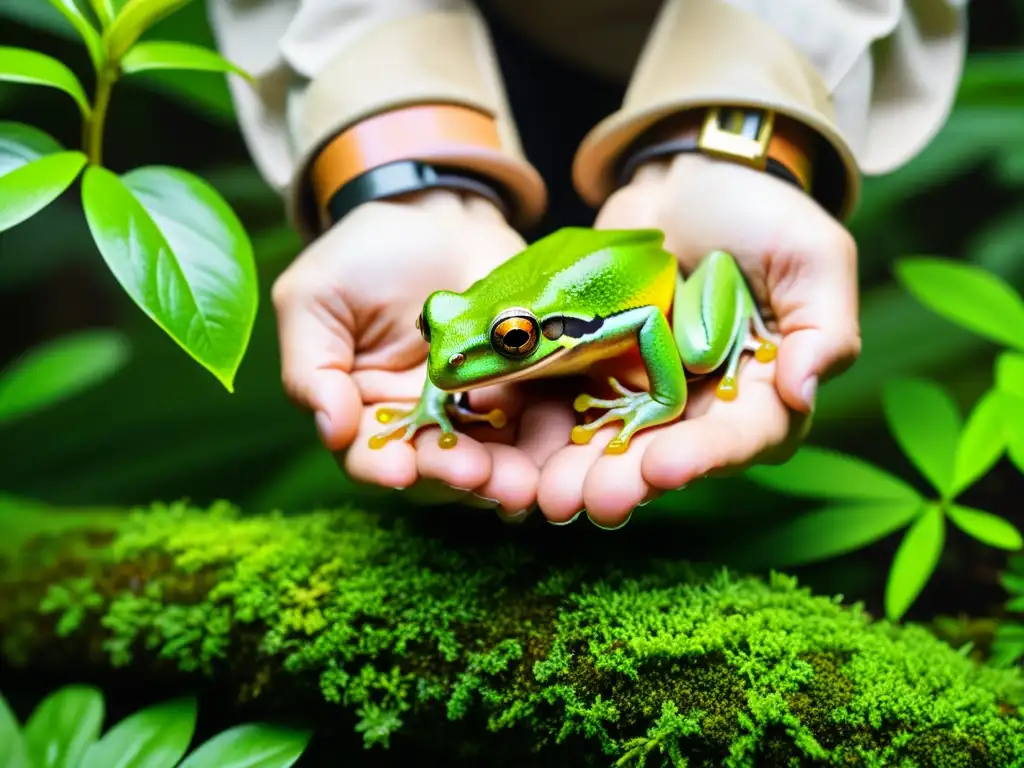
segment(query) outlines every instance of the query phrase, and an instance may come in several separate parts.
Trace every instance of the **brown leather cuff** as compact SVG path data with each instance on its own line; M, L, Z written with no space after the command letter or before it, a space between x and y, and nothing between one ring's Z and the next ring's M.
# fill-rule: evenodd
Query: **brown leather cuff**
M688 152L693 152L742 164L785 180L809 194L833 215L840 216L844 193L843 168L829 161L828 148L815 133L797 121L765 110L710 108L688 110L664 119L646 131L622 153L614 167L617 186L628 184L639 167L647 162Z
M508 217L511 225L519 229L528 229L542 216L546 203L546 190L543 181L534 168L503 153L495 119L484 112L456 104L421 104L388 111L363 120L329 139L315 155L300 194L300 204L308 226L317 221L316 231L322 231L332 222L327 209L339 190L373 170L403 161L415 161L445 168L451 171L465 170L468 175L493 182L503 200L509 201Z

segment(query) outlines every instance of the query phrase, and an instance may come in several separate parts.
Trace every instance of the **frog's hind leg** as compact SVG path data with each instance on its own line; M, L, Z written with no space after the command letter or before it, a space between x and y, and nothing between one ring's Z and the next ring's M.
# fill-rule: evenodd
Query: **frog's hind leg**
M720 399L728 401L734 400L738 395L738 372L744 351L753 352L756 360L762 363L768 363L775 359L777 352L778 337L768 330L756 306L751 299L742 319L738 325L737 332L732 342L723 375L716 389L716 394Z

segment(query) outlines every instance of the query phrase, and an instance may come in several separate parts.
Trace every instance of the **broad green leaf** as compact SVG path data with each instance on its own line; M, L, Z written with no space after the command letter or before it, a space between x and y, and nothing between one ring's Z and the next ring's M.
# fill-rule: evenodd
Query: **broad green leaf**
M234 378L248 345L259 301L253 249L242 226L230 208L207 183L180 169L160 167L139 168L120 178L106 169L91 166L84 175L82 195L87 222L104 260L136 304L197 361L213 373L229 391L233 391Z
M190 755L178 768L290 768L303 753L311 736L309 732L283 728L261 724L245 724L225 731L209 739Z
M948 515L951 521L966 534L987 545L1002 549L1014 551L1024 547L1024 540L1017 528L1003 518L988 512L954 504L949 506Z
M72 397L110 377L124 366L128 358L128 341L121 333L105 330L87 330L68 335L35 348L7 369L0 372L0 424L32 413Z
M0 177L0 233L5 231L25 221L38 213L60 196L76 179L87 162L86 156L80 151L65 151L39 158Z
M48 134L32 126L16 122L0 121L0 178L5 175L39 158L63 151L63 147Z
M194 699L176 699L146 708L120 721L89 749L80 768L174 768L185 754L193 736L196 719L196 703Z
M895 271L897 279L917 300L933 311L973 332L1004 345L1024 350L1024 302L1013 288L996 275L976 265L940 258L915 257L898 260Z
M104 37L110 57L116 61L120 61L143 33L153 26L157 22L188 4L191 0L128 0L108 30Z
M921 497L912 487L881 469L851 456L817 447L804 446L786 463L775 466L767 465L754 467L745 473L747 477L760 484L791 495L841 499L904 500L917 501Z
M996 360L995 373L996 387L1002 391L1024 398L1024 354L1012 352L1002 352Z
M1019 596L1008 600L1004 607L1007 612L1024 613L1024 596Z
M730 559L746 563L779 568L794 567L839 556L857 550L885 537L909 524L922 509L923 503L919 500L891 500L840 504L813 511L784 522L736 549L729 548Z
M1006 449L1005 415L1003 406L1004 396L993 388L985 393L975 405L962 430L956 452L954 478L950 496L954 497L961 493L991 469Z
M901 449L922 474L943 496L947 496L953 487L954 469L961 428L961 418L956 404L944 389L928 381L911 379L891 381L883 390L883 407L890 430Z
M92 686L70 685L60 689L46 697L38 706L29 718L24 728L24 737L34 768L77 768L86 752L99 736L105 714L103 694Z
M1011 393L1003 392L1002 399L1004 406L1007 443L1007 455L1011 462L1017 467L1020 472L1024 473L1024 398Z
M16 718L2 694L0 694L0 768L34 768L29 761L27 749Z
M102 68L105 55L100 35L82 9L75 0L50 0L51 4L56 7L75 29L85 44L94 68L98 71Z
M253 79L248 73L212 50L199 46L186 43L158 41L137 42L122 59L122 71L127 74L153 70L187 70L237 74L249 80Z
M88 116L91 110L88 99L79 80L69 68L58 60L48 55L22 48L0 46L0 81L4 81L37 85L55 88L65 92L75 100L83 116Z
M894 621L900 619L914 602L927 583L938 564L945 542L945 524L943 512L938 505L929 505L925 512L908 529L894 557L885 592L885 609L887 618Z

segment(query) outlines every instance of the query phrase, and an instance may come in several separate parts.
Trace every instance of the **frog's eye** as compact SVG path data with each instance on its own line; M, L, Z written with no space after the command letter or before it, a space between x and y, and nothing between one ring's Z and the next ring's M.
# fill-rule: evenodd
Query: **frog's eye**
M502 313L492 322L490 337L491 345L494 350L503 356L509 358L522 358L528 356L536 349L538 342L538 321L529 311L520 309L514 309Z
M428 343L430 342L430 329L429 324L426 319L425 314L421 312L421 313L416 320L416 327L419 331L423 339Z

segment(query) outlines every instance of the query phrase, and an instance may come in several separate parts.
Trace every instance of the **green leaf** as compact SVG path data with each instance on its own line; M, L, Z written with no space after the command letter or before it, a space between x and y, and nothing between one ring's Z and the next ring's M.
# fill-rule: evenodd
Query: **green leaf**
M143 33L159 21L188 4L191 0L128 0L104 36L107 49L111 58L116 61L120 61Z
M311 736L309 732L289 729L260 724L246 724L232 728L213 737L204 743L181 764L178 768L290 768L303 753Z
M956 497L991 469L1006 449L1005 417L1002 392L992 389L985 393L975 405L961 433L956 452L954 476L950 497Z
M1024 596L1019 596L1008 600L1004 607L1006 611L1016 613L1024 613Z
M938 564L943 549L945 537L945 525L943 512L938 505L929 505L927 509L907 531L894 557L887 584L885 596L885 609L887 618L894 621L900 619L914 602L927 583Z
M90 0L91 6L104 27L109 26L117 14L117 10L115 6L114 0Z
M912 487L881 469L854 457L822 448L804 446L785 464L758 466L746 471L746 476L757 483L781 492L793 495L823 498L848 499L900 500L917 501L921 498Z
M1007 392L1003 392L1002 399L1005 409L1006 420L1005 425L1007 440L1007 455L1011 462L1017 467L1020 472L1024 473L1024 398Z
M186 43L159 41L138 42L127 52L122 60L122 71L126 74L155 70L187 70L237 74L252 82L251 75L216 52L200 46Z
M898 260L895 271L898 281L920 302L933 311L979 335L1007 346L1024 350L1024 302L1013 288L998 276L976 265L940 258L915 257Z
M1002 391L1024 398L1024 354L1012 352L1003 352L997 358L995 368L995 375L996 387Z
M100 35L82 9L75 0L50 0L51 4L56 7L75 29L85 44L94 68L98 71L102 68L105 55Z
M742 544L738 550L729 549L730 559L757 567L788 568L832 558L860 549L891 534L910 523L923 507L921 500L888 500L877 502L861 502L829 506L786 521L750 542Z
M16 718L2 694L0 694L0 768L34 768L29 761L27 749Z
M1024 540L1017 528L1001 517L984 511L954 504L948 508L948 515L952 522L965 533L981 542L993 547L1013 551L1021 549L1024 545Z
M42 157L0 177L0 233L5 231L25 221L41 211L60 196L76 179L87 162L86 156L80 151L66 151Z
M196 720L196 703L194 699L174 699L142 710L122 720L106 733L87 753L80 768L174 768L185 754L192 739Z
M953 487L954 469L961 428L961 418L956 404L944 389L928 381L911 379L891 381L883 390L883 407L890 430L901 449L922 474L944 497L949 495Z
M24 728L25 741L34 768L78 768L80 762L86 752L99 736L105 714L103 694L92 686L70 685L60 689L46 697L38 706L29 718Z
M66 336L37 347L0 374L0 424L25 416L74 396L110 377L124 366L128 358L128 341L121 333L104 330L88 330Z
M32 126L16 122L0 121L0 178L5 175L39 158L63 151L63 147L48 134Z
M82 193L87 222L103 258L136 305L195 359L217 377L229 392L249 341L258 305L257 274L251 245L239 220L211 186L181 169L159 167L139 168L120 178L106 169L91 166L84 176Z
M67 66L53 57L31 50L14 47L0 46L0 81L4 81L37 85L59 89L72 97L78 105L83 116L88 116L91 111L88 99L79 80Z

